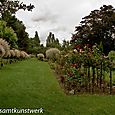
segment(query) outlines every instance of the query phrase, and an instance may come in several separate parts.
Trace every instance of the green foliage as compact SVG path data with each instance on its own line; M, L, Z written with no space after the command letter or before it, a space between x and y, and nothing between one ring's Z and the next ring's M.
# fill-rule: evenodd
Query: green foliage
M59 48L61 47L58 39L59 38L55 38L55 35L51 33L53 32L50 32L46 40L46 47L55 48L61 49Z
M6 22L4 21L0 21L0 37L3 37L5 26L6 28Z
M7 26L9 27L13 27L12 28L15 32L17 35L17 39L18 37L17 43L19 48L26 51L27 50L29 46L27 45L29 45L29 41L28 34L25 30L26 28L22 22L23 21L19 21L16 17L15 14L18 10L22 9L24 10L33 11L31 10L35 7L31 4L29 5L23 4L23 2L21 3L17 0L18 1L8 0L2 0L4 1L0 1L0 10L1 20L3 20L7 22ZM13 45L14 43L16 48L17 46L13 40L12 43ZM7 36L9 36L8 33Z
M33 38L35 43L35 45L39 47L40 45L40 39L37 31L35 31L35 37Z
M108 55L109 59L113 62L113 68L115 71L115 51L110 51Z
M115 60L115 51L110 51L108 55L110 59Z
M42 45L44 44L40 44L40 37L38 36L38 32L36 30L34 38L30 38L29 41L29 46L27 50L29 53L32 53L36 55L39 53L41 53L45 54L46 48Z
M1 20L0 23L0 37L3 38L8 42L10 42L8 43L12 46L11 47L17 48L18 47L17 44L17 36L13 29L11 27L7 27L6 24L6 22Z
M106 72L110 72L113 67L113 64L109 58L104 55L102 51L102 47L100 43L100 45L94 45L91 50L88 46L86 46L82 49L74 51L69 51L62 54L61 55L56 62L57 62L57 66L59 67L60 64L60 69L58 68L58 71L62 71L60 73L64 75L65 82L64 83L64 88L69 91L73 89L74 90L78 92L90 92L90 90L93 94L95 88L97 91L101 90L102 84L102 82L108 82L109 84L109 81L105 81L105 78L104 73ZM104 86L107 92L107 84L104 84ZM100 87L99 85L100 83Z
M106 6L108 5L104 5L98 10L91 11L91 13L87 16L84 17L80 23L80 25L76 27L75 31L77 32L74 35L73 33L72 39L71 41L75 48L77 44L80 44L82 48L83 46L84 48L85 44L89 44L91 48L95 43L100 44L101 41L103 46L103 51L107 56L109 52L109 51L114 50L115 50L115 41L114 37L115 33L114 30L115 32L115 12L114 8L110 5Z
M4 38L8 41L11 46L11 48L18 48L17 41L17 36L13 29L8 27L6 27L4 31L5 35L4 33L3 39Z
M14 14L20 9L26 10L27 8L28 11L32 11L32 10L34 7L34 5L31 5L31 4L27 6L26 4L23 4L23 2L21 3L17 0L16 1L10 0L3 0L1 1L0 2L0 13L1 17L5 12L7 12L12 15L13 14Z
M61 50L67 51L72 49L72 48L69 41L63 40L63 41L62 45Z
M80 73L76 68L71 66L67 72L67 78L66 79L71 82L72 81L76 81L76 83L79 82L77 83L82 83L83 82L83 78L80 74Z
M7 13L3 15L3 21L4 19L7 23L7 26L10 27L14 28L12 29L15 30L16 35L17 33L17 39L18 37L17 43L19 48L26 51L29 46L29 39L28 34L25 30L26 28L24 24L23 25L22 21L19 21L15 16L11 16L11 15Z

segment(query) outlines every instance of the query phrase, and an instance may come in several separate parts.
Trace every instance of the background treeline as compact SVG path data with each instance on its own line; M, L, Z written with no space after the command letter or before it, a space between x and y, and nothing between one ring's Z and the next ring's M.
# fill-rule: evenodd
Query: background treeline
M51 32L49 32L49 34L46 39L46 46L45 48L43 44L41 44L40 38L38 34L38 31L35 32L35 36L33 38L29 38L29 36L27 32L26 33L26 28L22 21L19 20L15 15L16 12L21 9L31 11L34 7L34 6L30 4L28 7L26 4L20 3L19 1L15 1L4 0L0 1L0 38L2 38L4 39L10 44L11 48L16 48L20 50L23 50L27 52L32 54L45 53L45 52L48 48L53 47L61 49L68 48L69 44L69 41L64 40L62 46L59 42L59 39L54 37L56 36Z
M46 45L41 44L40 39L40 38L37 31L36 30L35 35L33 38L29 38L29 36L27 32L26 31L25 32L26 28L22 21L18 20L15 15L16 12L21 9L31 11L34 7L34 5L28 5L18 2L20 1L15 1L3 0L1 1L0 2L0 37L6 40L11 46L11 48L17 48L21 50L25 50L26 52L36 54L40 53L44 53L48 48L57 48L61 50L68 50L72 48L83 48L87 43L89 47L92 47L95 43L99 44L102 43L103 47L103 54L104 52L107 56L111 50L115 50L115 9L110 5L104 5L98 10L91 11L91 13L83 18L82 19L79 26L76 26L75 33L73 33L72 38L72 40L70 41L63 40L63 43L61 44L59 43L59 39L54 37L56 36L51 32L49 32L49 34L46 39Z

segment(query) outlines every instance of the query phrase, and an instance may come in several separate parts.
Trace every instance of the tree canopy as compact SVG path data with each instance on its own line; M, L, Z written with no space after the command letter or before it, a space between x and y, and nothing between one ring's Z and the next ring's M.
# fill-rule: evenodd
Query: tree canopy
M26 4L23 4L23 1L21 4L19 0L14 0L16 1L10 0L1 0L0 3L0 14L2 18L2 15L6 12L10 13L11 15L16 13L17 11L21 9L26 10L27 8L28 11L32 11L32 10L34 7L34 5L31 5L31 4L27 6Z
M44 53L45 51L43 44L39 44L41 43L39 35L37 31L35 31L35 36L34 37L29 39L29 45L28 52L34 54L38 55L36 54L40 53Z
M40 46L40 39L37 31L35 31L35 37L33 38L36 45L36 46Z
M6 39L7 43L8 41L11 46L11 49L13 47L14 48L18 48L17 41L17 36L13 29L11 27L7 27L6 24L6 22L4 21L0 21L0 38L2 38Z
M110 5L106 6L108 5L104 5L98 10L91 11L91 12L87 17L86 15L83 19L82 17L82 21L81 21L79 26L76 26L75 32L72 36L71 44L72 43L75 45L73 46L81 45L81 47L85 45L85 44L89 44L90 47L95 44L95 43L100 44L101 41L103 46L104 52L104 53L108 54L109 51L114 50L115 50L115 9Z
M32 11L32 10L34 7L34 6L30 4L31 5L26 6L28 5L24 4L23 5L23 1L21 4L18 0L15 1L9 0L3 0L1 1L0 2L0 19L5 21L6 22L6 26L13 29L15 33L17 36L17 44L19 48L19 49L27 51L25 50L27 50L29 46L28 47L29 43L29 38L28 33L24 30L26 30L26 28L22 21L18 20L15 15L16 12L21 9L25 10Z
M55 38L55 35L51 32L50 31L48 37L47 35L46 43L46 47L49 47L52 48L50 47L55 48L60 48L60 44L58 38Z

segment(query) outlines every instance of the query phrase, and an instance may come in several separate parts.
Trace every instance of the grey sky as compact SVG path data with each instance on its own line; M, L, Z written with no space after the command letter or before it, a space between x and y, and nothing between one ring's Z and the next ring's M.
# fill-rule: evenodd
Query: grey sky
M27 4L31 3L35 5L35 9L31 12L23 11L18 11L16 16L21 20L22 20L26 27L27 29L25 30L29 33L30 37L33 37L35 33L35 31L38 31L41 39L42 43L44 43L48 34L48 32L53 32L57 38L61 41L64 39L69 40L71 37L71 33L73 33L75 29L75 25L76 26L79 24L83 17L84 17L90 13L90 11L97 9L99 9L102 5L107 4L105 5L110 5L110 4L115 7L115 1L113 0L20 0Z

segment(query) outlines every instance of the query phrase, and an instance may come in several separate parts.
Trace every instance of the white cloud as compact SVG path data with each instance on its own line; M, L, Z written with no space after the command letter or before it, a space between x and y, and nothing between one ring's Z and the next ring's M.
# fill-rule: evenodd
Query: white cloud
M71 33L75 32L74 31L75 26L79 24L79 23L82 19L84 17L90 13L90 11L97 9L99 9L102 5L107 4L107 5L110 4L114 6L115 8L115 4L114 0L20 0L27 4L31 3L35 5L35 9L31 12L25 11L18 11L16 16L21 20L23 21L27 29L26 30L29 34L30 36L34 36L35 31L38 31L41 37L42 42L44 43L46 38L46 37L50 31L54 33L56 37L60 39L61 41L64 39L70 39L71 37Z

